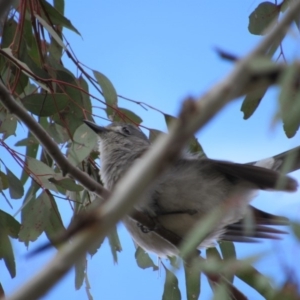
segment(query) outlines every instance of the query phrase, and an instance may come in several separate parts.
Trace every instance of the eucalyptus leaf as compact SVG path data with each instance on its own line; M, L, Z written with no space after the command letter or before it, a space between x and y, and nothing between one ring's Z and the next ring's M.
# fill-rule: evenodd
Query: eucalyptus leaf
M75 132L73 137L73 141L70 146L67 155L70 162L76 166L80 163L86 158L87 158L96 145L98 140L97 136L86 124L82 124Z
M145 250L138 246L135 252L135 258L137 263L140 268L145 269L149 268L153 268L153 272L154 271L158 270L158 268L153 262L148 253L145 252Z
M2 228L0 231L0 259L3 259L6 266L10 274L11 278L14 278L16 275L16 269L15 260L11 243L9 238L6 233Z
M35 241L43 232L48 224L52 206L49 197L44 190L36 199L32 198L28 204L24 208L22 211L22 226L20 231L19 236L20 241L27 243L31 241Z
M60 173L56 173L52 168L48 166L44 163L31 157L27 157L27 165L33 177L35 178L37 183L41 184L44 188L47 188L56 192L58 191L55 185L49 181L50 178L54 178L57 180L61 179L64 177Z
M271 24L276 20L278 20L279 15L280 11L280 7L275 4L271 2L266 1L261 3L260 3L254 11L250 14L249 18L249 22L248 29L251 34L258 35L264 35Z
M68 104L69 103L69 99L68 95L60 93L56 94L34 94L26 96L21 100L26 109L30 112L38 116L51 116L58 112L62 111Z
M179 287L178 280L174 273L173 273L169 270L163 265L166 272L166 276L163 293L162 300L181 300L181 293Z
M107 110L106 108L107 115L109 118L114 115L114 112L113 107L117 107L118 103L118 99L116 91L113 85L109 79L103 74L99 72L94 70L93 72L96 79L98 83L101 88L103 95L104 98L107 105Z
M21 199L24 194L24 188L22 183L6 166L7 176L7 177L9 188L10 197L13 199Z
M111 252L113 256L114 263L117 263L118 261L117 252L121 252L122 251L122 247L120 242L116 227L114 227L110 232L107 237L108 237L110 247L111 251Z
M60 25L71 30L79 35L80 35L79 31L74 27L70 20L65 17L65 16L61 14L61 12L54 7L48 2L44 0L40 0L46 13L50 16L51 22L55 25Z

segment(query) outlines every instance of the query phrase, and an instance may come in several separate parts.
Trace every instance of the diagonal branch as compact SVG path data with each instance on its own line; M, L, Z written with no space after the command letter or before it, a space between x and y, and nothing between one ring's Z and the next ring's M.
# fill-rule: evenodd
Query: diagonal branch
M144 158L129 171L126 177L122 178L107 201L93 212L93 216L97 221L78 233L74 238L71 245L64 246L50 263L38 274L7 299L13 300L22 299L36 299L40 297L56 283L73 265L76 260L81 257L92 244L103 238L110 229L126 214L130 212L131 208L149 184L173 162L179 154L184 144L194 132L205 125L223 107L230 101L238 96L249 83L250 75L247 68L251 60L265 51L278 36L285 33L289 25L300 12L300 0L294 3L282 19L250 54L236 64L235 68L225 79L215 86L207 93L196 101L190 98L184 101L178 121L174 122L169 135L158 138L152 149L145 154ZM4 97L3 102L7 108L26 124L31 131L40 139L40 133L39 124L33 122L25 110L12 99L2 85L0 97ZM75 171L58 155L49 149L46 141L42 140L44 145L55 160L59 157L59 163L65 173L69 173L82 183L82 177L78 177L79 171ZM97 189L97 193L103 193L102 187ZM95 182L93 188L99 185Z

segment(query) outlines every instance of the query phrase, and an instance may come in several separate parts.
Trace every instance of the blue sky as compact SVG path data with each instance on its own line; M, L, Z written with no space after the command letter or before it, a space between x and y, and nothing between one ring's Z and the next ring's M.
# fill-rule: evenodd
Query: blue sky
M189 95L199 96L221 79L232 69L232 64L220 59L214 50L216 46L242 57L259 42L260 37L251 35L248 31L248 16L260 2L252 0L244 1L211 1L207 0L195 1L132 1L101 1L91 0L86 2L76 1L66 1L66 15L80 32L82 37L64 29L64 32L78 59L86 65L105 74L112 82L120 95L148 103L166 113L176 115L184 98ZM277 89L273 88L266 96L253 117L245 121L240 111L241 99L235 101L222 110L197 136L209 157L244 162L264 158L299 145L299 133L292 139L286 139L280 123L272 128L271 123L277 107ZM150 270L141 270L135 263L133 242L121 224L119 233L123 249L119 256L119 263L115 266L108 246L106 242L96 255L89 260L88 275L94 299L161 299L165 273L163 269L157 272ZM282 263L293 267L293 257L299 256L299 246L291 235L278 242L266 242L247 246L237 245L237 253L240 258L267 250L272 251L270 255L257 264L258 269L276 282L282 282ZM17 263L17 277L11 281L2 261L0 264L1 272L0 279L6 292L10 293L42 267L55 254L54 250L29 260L24 257L26 249L13 241ZM271 213L279 213L299 220L299 192L292 194L263 192L253 203ZM72 270L44 299L60 299L67 296L73 299L85 299L85 290L74 291L74 275ZM119 105L133 110L143 118L145 126L166 131L166 126L162 115L152 110L146 111L137 105L121 99ZM299 35L295 29L294 34L288 37L283 44L284 52L289 60L295 58L299 47ZM58 200L67 224L71 214L69 204ZM208 299L212 292L203 277L202 299ZM252 298L259 299L258 295L244 284L240 284L241 289ZM180 284L185 299L183 273L179 272ZM64 62L69 69L76 70L66 57ZM3 200L0 207L13 214ZM12 146L16 138L10 137L8 141ZM101 111L95 107L94 114L101 115ZM296 172L292 175L299 180L300 172ZM14 212L18 207L18 203L14 202ZM42 242L45 237L41 237L38 242ZM21 172L16 168L16 175ZM95 102L95 106L101 105Z

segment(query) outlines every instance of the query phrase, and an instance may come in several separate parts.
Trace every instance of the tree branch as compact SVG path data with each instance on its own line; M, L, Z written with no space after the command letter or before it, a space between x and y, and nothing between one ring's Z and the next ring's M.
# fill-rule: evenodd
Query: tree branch
M249 83L250 75L247 68L252 59L264 52L278 36L285 33L289 25L300 12L300 0L294 3L282 19L252 52L242 60L238 62L229 76L211 89L207 94L195 101L191 99L185 100L178 121L173 123L169 135L158 138L152 149L146 153L144 157L120 181L112 192L109 201L107 201L97 209L93 211L93 216L97 221L87 228L79 232L74 238L71 245L65 245L45 268L11 296L7 299L13 300L26 299L36 299L40 297L56 283L73 265L76 260L82 256L93 243L103 238L106 234L125 214L129 213L132 207L143 192L156 177L161 173L176 159L185 143L194 132L202 127L224 106L231 100L238 96ZM33 123L26 111L18 108L18 104L8 95L7 90L2 87L0 96L5 98L3 102L17 117L21 119L40 140L41 134L38 124ZM63 170L71 174L82 183L82 177L78 178L78 172L73 170L65 161L59 160ZM54 159L62 157L51 151ZM43 146L49 146L43 138ZM100 187L99 193L104 192Z

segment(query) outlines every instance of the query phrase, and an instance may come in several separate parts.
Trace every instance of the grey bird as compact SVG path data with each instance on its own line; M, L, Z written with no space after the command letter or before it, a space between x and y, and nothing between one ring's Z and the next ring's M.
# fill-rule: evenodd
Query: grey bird
M271 190L296 191L298 184L294 179L278 172L290 155L293 159L293 164L285 164L285 172L289 173L300 168L300 147L298 147L273 157L249 164L242 164L204 158L200 158L191 154L184 154L162 175L157 179L138 201L135 208L152 218L166 229L184 240L186 236L199 220L212 211L212 209L230 199L234 199L234 204L223 215L207 237L201 243L198 248L206 248L212 246L218 240L225 240L241 242L249 242L254 241L258 238L275 238L283 232L271 226L287 224L287 219L264 212L248 204L256 195L258 190ZM139 128L131 124L119 123L112 123L106 127L99 126L85 119L85 123L99 136L99 147L101 166L100 174L104 185L108 190L112 190L118 181L127 171L151 146L147 137ZM153 252L162 257L178 254L178 248L153 231L146 229L128 216L123 219L125 225L135 242L147 251ZM250 212L255 222L251 231L245 229L244 217Z

